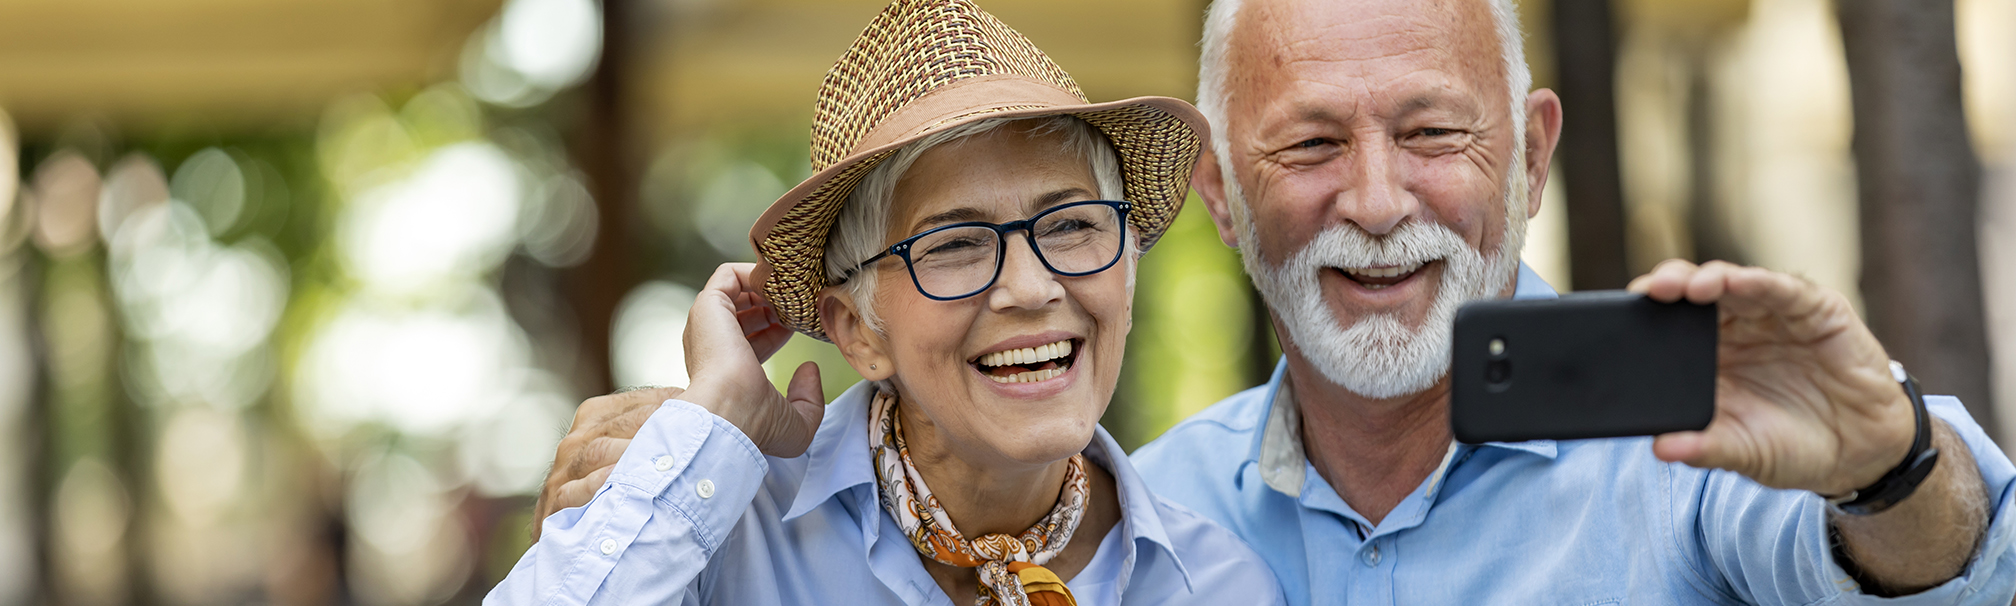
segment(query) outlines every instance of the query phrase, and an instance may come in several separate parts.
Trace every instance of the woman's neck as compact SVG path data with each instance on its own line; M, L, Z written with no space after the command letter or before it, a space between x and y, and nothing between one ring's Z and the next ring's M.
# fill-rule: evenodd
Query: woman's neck
M987 465L977 465L931 447L920 448L912 429L923 424L912 424L905 417L905 432L914 465L960 532L969 539L991 533L1016 536L1031 527L1054 507L1062 489L1068 460L1024 470L1006 470ZM1068 583L1092 561L1102 540L1122 521L1115 477L1100 465L1088 460L1086 468L1089 492L1087 506L1069 543L1043 566ZM946 565L919 553L920 562L954 604L971 604L979 588L974 569ZM928 438L923 443L936 445L938 441Z
M1058 500L1069 465L1068 458L1035 466L1000 460L976 461L958 454L923 414L903 414L903 432L911 459L927 486L961 533L969 539L989 534L1017 535L1034 525L1053 509Z

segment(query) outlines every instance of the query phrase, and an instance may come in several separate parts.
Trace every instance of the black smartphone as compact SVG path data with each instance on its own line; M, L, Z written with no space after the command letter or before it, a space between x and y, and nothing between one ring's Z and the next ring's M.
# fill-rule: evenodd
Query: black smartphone
M1683 302L1666 304L1624 290L1568 294L1558 299L1474 302L1459 309L1453 328L1451 422L1456 439L1468 443L1637 436L1704 428L1713 417L1718 333L1717 307Z

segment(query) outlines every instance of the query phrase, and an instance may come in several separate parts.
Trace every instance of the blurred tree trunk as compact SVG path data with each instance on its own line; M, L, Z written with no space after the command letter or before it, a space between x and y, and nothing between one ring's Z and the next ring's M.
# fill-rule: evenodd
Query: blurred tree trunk
M1695 261L1723 260L1732 263L1747 264L1748 260L1740 241L1730 228L1731 222L1723 206L1719 204L1718 182L1721 178L1716 166L1716 118L1711 53L1712 39L1705 35L1685 42L1688 70L1686 133L1690 172L1690 193L1687 220Z
M22 319L32 366L30 394L20 427L24 443L17 446L26 459L23 465L30 493L25 499L34 545L33 563L36 587L26 593L27 604L56 604L56 577L52 507L58 479L54 439L55 425L50 410L54 395L49 361L51 354L40 320L43 316L42 279L41 259L30 250L20 250L12 254L21 255L20 273L15 277L24 311ZM23 242L23 249L33 245Z
M1630 277L1626 259L1621 177L1619 165L1614 78L1616 50L1610 0L1554 0L1552 10L1560 95L1565 115L1561 141L1556 155L1562 174L1567 211L1572 288L1579 290L1622 288Z
M627 259L633 234L628 230L636 221L639 170L628 120L626 81L635 20L629 18L637 3L619 1L602 3L603 46L596 70L581 89L581 110L568 139L569 153L586 178L584 184L594 199L600 228L587 260L562 274L562 285L580 332L580 358L574 380L591 393L607 393L613 390L610 342L613 316L620 299L637 280Z
M1953 0L1839 0L1837 8L1851 80L1862 237L1862 288L1871 327L1891 356L1905 364L1924 384L1927 392L1958 395L1978 422L1994 436L1996 428L1989 384L1990 370L1976 232L1982 169L1971 147L1961 96L1961 71L1956 46Z

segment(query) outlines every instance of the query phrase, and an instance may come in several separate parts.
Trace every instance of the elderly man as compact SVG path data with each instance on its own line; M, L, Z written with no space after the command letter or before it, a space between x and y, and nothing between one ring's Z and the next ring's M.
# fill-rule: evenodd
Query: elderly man
M1215 127L1212 151L1193 179L1226 243L1238 248L1266 301L1286 353L1272 380L1194 416L1132 455L1153 488L1234 530L1265 557L1296 604L1862 603L1908 594L1901 602L2009 604L2016 591L2016 559L2005 514L2016 470L1952 398L1929 397L1930 422L1919 425L1912 396L1894 379L1883 351L1841 296L1785 275L1752 268L1670 261L1631 285L1656 299L1719 303L1723 314L1716 418L1707 430L1651 438L1466 445L1453 442L1448 421L1448 343L1454 309L1467 299L1553 297L1555 292L1517 262L1526 219L1537 211L1563 114L1551 91L1532 92L1511 0L1217 0L1208 15L1198 100ZM671 392L649 390L585 402L549 481L540 514L587 501L637 425ZM1920 427L1937 453L1926 470Z
M1881 513L1854 501L1832 510L1824 497L1903 489L1890 472L1906 460L1918 428L1912 400L1892 377L1884 352L1842 297L1791 277L1752 268L1670 261L1631 284L1657 300L1719 303L1723 314L1716 418L1706 430L1639 439L1464 445L1452 442L1449 423L1449 335L1455 306L1486 297L1551 298L1554 292L1517 262L1526 219L1537 211L1563 115L1552 91L1531 92L1515 11L1508 0L1217 0L1207 18L1198 103L1214 125L1213 155L1194 179L1226 244L1241 248L1247 270L1267 301L1286 355L1272 380L1192 417L1132 455L1154 489L1228 526L1260 550L1298 603L1547 604L1658 603L1852 603L1914 592L1913 603L2009 603L2016 588L2005 510L2014 469L1952 398L1933 398L1929 434L1941 457L1910 495Z

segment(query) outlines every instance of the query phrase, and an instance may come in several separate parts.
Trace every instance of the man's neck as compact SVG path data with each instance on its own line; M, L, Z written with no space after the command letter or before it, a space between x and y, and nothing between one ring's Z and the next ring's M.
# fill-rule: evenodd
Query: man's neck
M1348 505L1375 526L1439 467L1453 438L1449 426L1448 383L1446 379L1422 393L1386 400L1365 398L1331 382L1305 360L1290 353L1285 381L1290 381L1300 416L1304 451L1311 464Z

